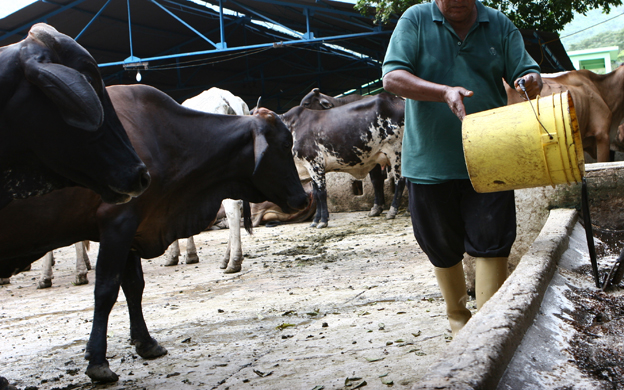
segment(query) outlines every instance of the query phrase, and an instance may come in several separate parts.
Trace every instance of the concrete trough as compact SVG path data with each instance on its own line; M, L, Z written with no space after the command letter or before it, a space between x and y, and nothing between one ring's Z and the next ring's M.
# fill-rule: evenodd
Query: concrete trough
M570 284L585 288L596 289L591 278L573 278L571 273L589 261L585 231L579 220L581 184L554 188L529 189L517 191L519 214L519 228L525 243L531 237L542 215L547 215L546 221L535 238L521 256L520 262L501 288L461 330L435 363L430 366L422 380L411 389L511 389L601 388L595 383L579 372L571 372L569 358L564 351L567 335L560 335L565 328L557 318L565 317L565 311L570 308L560 296L562 287ZM590 209L593 225L601 228L622 230L624 213L612 212L620 209L624 198L624 162L600 164L591 164L586 167Z

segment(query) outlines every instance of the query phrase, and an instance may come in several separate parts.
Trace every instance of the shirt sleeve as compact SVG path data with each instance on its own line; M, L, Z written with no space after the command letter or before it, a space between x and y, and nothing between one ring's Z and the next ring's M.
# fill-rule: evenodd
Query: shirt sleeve
M522 35L518 29L507 19L508 23L513 27L506 36L505 48L506 62L505 80L509 85L513 85L514 81L518 78L528 73L540 73L540 67L528 53L525 47Z
M408 16L408 11L399 20L391 36L382 67L382 77L391 71L401 69L409 72L415 74L416 65L414 62L419 58L417 42L419 42L418 29L414 20Z

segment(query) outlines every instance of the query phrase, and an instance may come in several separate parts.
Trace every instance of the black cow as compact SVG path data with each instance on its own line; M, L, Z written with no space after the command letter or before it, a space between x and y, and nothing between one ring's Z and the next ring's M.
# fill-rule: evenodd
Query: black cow
M321 228L327 226L328 218L326 183L325 174L329 172L347 172L359 179L363 179L377 164L390 167L397 185L401 181L400 162L405 104L404 99L385 93L381 93L370 98L364 99L326 110L312 110L299 106L293 108L280 117L293 133L294 143L293 153L301 179L305 179L306 169L314 184L314 191L317 207L312 225Z
M254 116L236 116L204 113L183 107L165 94L147 85L108 87L111 99L134 147L150 170L153 182L143 195L123 205L103 204L94 192L81 188L68 188L42 196L13 202L0 212L0 277L11 275L17 264L19 268L39 258L50 250L84 240L100 241L100 247L96 266L95 299L93 326L85 354L89 362L86 374L95 381L109 382L118 380L118 376L108 368L106 338L108 317L121 287L127 299L131 323L130 335L138 354L145 358L154 358L166 354L166 349L150 336L142 314L141 301L144 283L140 259L160 256L174 240L197 234L213 223L224 198L242 199L258 203L269 200L288 211L304 209L308 203L308 198L301 185L292 156L292 136L276 114L262 107Z
M339 106L371 97L372 96L365 96L357 94L351 94L340 97L334 97L321 93L319 88L314 88L301 100L300 105L309 109L318 110L330 109Z
M27 38L15 44L0 48L0 209L13 200L44 194L56 189L75 185L87 187L100 194L105 202L121 204L142 193L148 185L150 178L146 168L135 152L115 112L105 88L96 63L89 53L72 39L46 24L36 24L30 30Z
M352 94L341 97L331 97L320 92L319 88L314 88L301 100L300 106L315 110L320 110L329 109L371 97L370 95L365 96L357 94ZM385 203L384 184L384 171L381 165L376 164L369 173L374 192L374 202L369 214L370 217L375 217L381 215ZM405 178L401 177L396 184L394 195L390 208L386 214L386 219L393 219L396 217L405 186Z

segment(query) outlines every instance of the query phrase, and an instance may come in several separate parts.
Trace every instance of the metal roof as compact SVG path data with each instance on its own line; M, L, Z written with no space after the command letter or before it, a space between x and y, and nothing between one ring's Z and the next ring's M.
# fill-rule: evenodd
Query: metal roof
M45 22L75 39L93 55L107 84L134 84L137 71L141 72L142 82L159 88L180 102L214 86L228 90L244 99L250 107L254 106L261 95L262 105L280 113L297 104L304 95L316 86L328 95L336 95L351 89L363 93L380 87L381 63L395 22L382 26L374 24L371 17L361 15L350 3L326 0L40 0L0 20L0 47L23 39L34 22ZM554 71L573 69L558 38L548 46L558 44L570 65ZM543 57L544 47L539 45L531 54ZM358 87L371 82L370 86L363 90ZM261 21L279 27L271 29ZM524 36L528 39L536 40L535 36ZM559 56L560 49L552 50Z

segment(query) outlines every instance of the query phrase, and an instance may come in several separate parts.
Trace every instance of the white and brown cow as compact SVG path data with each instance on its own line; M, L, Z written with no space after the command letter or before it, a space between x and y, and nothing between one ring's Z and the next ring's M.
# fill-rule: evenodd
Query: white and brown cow
M317 206L315 216L311 226L319 228L327 227L329 216L327 205L326 178L326 172L346 172L361 180L378 164L389 167L397 185L401 178L401 150L404 120L405 103L402 98L386 93L381 93L370 98L357 101L327 110L312 110L298 105L280 116L291 131L294 139L293 153L300 176L304 181L306 174L312 179Z
M213 87L197 95L184 101L182 105L189 108L204 112L227 115L250 115L248 106L240 97L233 95L230 91ZM240 230L241 211L243 207L243 200L224 199L222 205L230 232L227 249L220 264L220 268L225 270L224 273L235 273L241 271L243 258ZM179 240L175 240L166 253L165 267L179 264L180 249ZM187 237L187 243L185 259L185 264L193 264L199 262L194 237ZM251 225L247 229L251 234Z
M322 110L329 109L364 99L373 97L369 95L363 96L355 93L339 97L331 97L320 92L319 88L314 88L301 100L300 106L315 110ZM381 215L385 203L384 184L384 169L381 165L377 164L369 173L374 192L374 200L373 205L368 215L374 217ZM396 183L394 195L390 208L386 214L386 219L393 219L396 217L400 203L405 187L405 178L401 177L398 183Z

